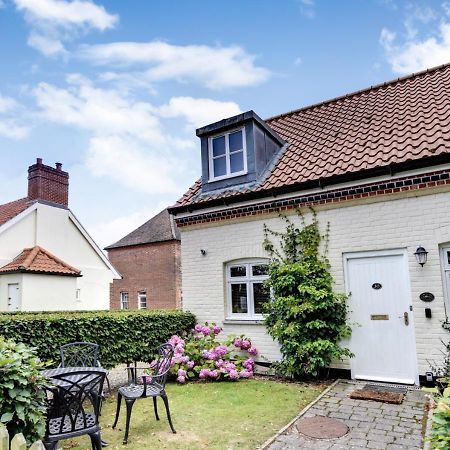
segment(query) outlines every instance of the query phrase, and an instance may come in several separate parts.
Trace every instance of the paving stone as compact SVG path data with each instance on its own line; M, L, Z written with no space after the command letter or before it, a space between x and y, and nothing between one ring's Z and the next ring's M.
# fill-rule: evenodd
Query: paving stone
M368 449L377 449L382 450L386 449L386 444L382 442L374 441L370 441L369 439L367 446Z

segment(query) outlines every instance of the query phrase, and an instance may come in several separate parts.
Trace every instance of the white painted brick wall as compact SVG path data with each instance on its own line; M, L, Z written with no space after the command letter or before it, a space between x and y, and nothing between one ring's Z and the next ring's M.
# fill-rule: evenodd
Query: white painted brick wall
M445 317L443 283L438 245L450 242L450 191L415 197L397 198L376 203L364 203L347 206L343 203L334 209L317 209L319 220L325 231L326 222L330 221L330 234L329 257L337 290L344 293L343 253L348 252L381 250L399 248L407 248L419 368L419 373L423 374L429 368L428 361L435 359L440 360L442 347L440 339L448 339L448 334L442 329L441 324ZM223 323L226 315L225 300L225 280L224 265L231 260L267 256L262 248L264 222L273 230L283 230L283 223L279 218L272 216L260 216L255 220L248 219L224 222L195 228L182 229L182 253L183 307L196 315L199 321ZM276 360L279 356L278 345L265 333L263 325L234 325L224 325L226 333L248 334L265 357ZM413 254L419 244L429 251L427 264L423 268L418 265ZM433 292L436 298L432 303L426 304L419 299L419 294L425 291ZM433 319L425 319L424 307L432 307ZM338 363L337 367L349 367L348 362ZM207 251L206 257L201 255L200 248Z

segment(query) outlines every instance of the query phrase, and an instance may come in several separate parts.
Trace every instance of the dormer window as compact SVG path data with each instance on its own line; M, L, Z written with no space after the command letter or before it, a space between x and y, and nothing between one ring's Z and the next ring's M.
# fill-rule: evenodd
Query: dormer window
M246 150L245 127L237 130L233 130L222 134L210 137L208 142L209 152L209 181L215 181L246 174L247 172L247 157Z

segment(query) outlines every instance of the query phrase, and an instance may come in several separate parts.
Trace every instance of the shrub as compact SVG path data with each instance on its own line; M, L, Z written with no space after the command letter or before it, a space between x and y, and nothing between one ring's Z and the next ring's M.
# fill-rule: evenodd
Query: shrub
M266 324L269 334L281 344L282 361L278 365L278 370L284 375L292 377L315 377L335 359L340 359L345 356L351 356L351 352L339 345L339 341L351 333L350 327L346 324L347 314L346 295L334 293L329 263L326 257L326 250L321 254L320 248L323 238L328 239L328 228L326 236L321 236L316 214L312 210L312 222L307 225L304 216L298 210L298 214L302 226L298 228L288 217L281 216L287 224L285 232L273 232L264 225L265 239L263 245L271 258L268 283L274 299L266 304ZM268 236L279 238L279 244L274 245Z
M108 369L122 363L129 363L135 361L148 361L152 359L160 344L167 341L171 336L192 328L196 322L193 313L172 310L150 311L113 311L34 313L20 314L0 314L0 335L35 347L41 360L47 360L60 361L59 350L61 345L76 341L90 341L100 345L100 359L102 366Z
M203 325L197 324L191 332L187 333L182 337L176 335L171 337L169 341L175 349L171 364L172 366L171 373L176 376L178 382L184 383L188 380L199 379L220 380L225 379L234 380L253 377L254 360L250 356L255 356L258 352L249 339L244 336L236 337L231 335L225 342L221 343L216 339L222 330L219 326L214 324L210 325Z
M40 373L44 366L37 357L35 351L23 344L17 344L10 340L6 340L0 337L0 422L5 424L11 437L19 433L23 434L29 444L43 437L45 432L45 419L44 414L46 410L44 383L44 379Z

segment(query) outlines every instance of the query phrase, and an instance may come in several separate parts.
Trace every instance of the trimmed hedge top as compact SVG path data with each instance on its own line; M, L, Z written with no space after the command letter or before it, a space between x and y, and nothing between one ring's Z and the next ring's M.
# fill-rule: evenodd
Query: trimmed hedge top
M59 350L60 346L74 341L85 341L97 343L100 347L100 359L102 366L108 369L122 363L129 363L135 361L150 361L161 343L165 342L173 335L179 334L192 328L195 324L195 317L192 313L174 310L135 310L133 311L101 311L37 312L4 313L0 314L0 335L37 348L37 352L41 360L54 360L55 366L59 364L60 357Z

